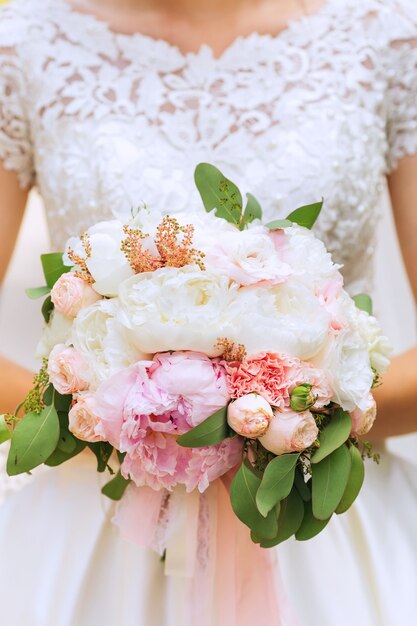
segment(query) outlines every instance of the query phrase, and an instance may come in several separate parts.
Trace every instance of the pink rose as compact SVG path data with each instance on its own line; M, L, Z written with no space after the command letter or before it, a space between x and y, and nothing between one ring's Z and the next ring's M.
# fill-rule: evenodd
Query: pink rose
M70 272L62 275L55 284L51 292L51 299L57 311L63 315L70 318L75 318L82 308L89 306L102 297L84 280Z
M184 351L179 352L159 354L154 356L154 364L149 368L150 379L159 387L169 394L181 396L191 409L188 419L190 426L194 427L223 407L225 407L230 399L227 389L225 368L216 361L210 359L204 354Z
M48 373L50 382L59 393L64 395L76 393L87 389L89 385L89 372L87 364L75 349L62 344L58 344L53 349L50 354L48 362Z
M306 450L314 443L318 435L318 429L313 416L309 411L298 413L291 411L280 412L275 411L268 430L264 436L259 439L264 448L277 455Z
M377 413L377 404L372 394L370 393L366 400L364 408L362 409L358 407L351 413L352 423L352 434L358 436L366 435L371 429L375 421Z
M264 435L268 430L273 414L271 406L264 398L257 394L252 393L239 398L228 405L227 419L230 427L241 436L249 438L258 438Z
M94 394L87 392L83 392L77 395L76 402L71 409L69 413L69 429L78 439L89 442L94 442L101 441L104 439L94 431L96 427L100 422L100 419L97 413L97 409Z

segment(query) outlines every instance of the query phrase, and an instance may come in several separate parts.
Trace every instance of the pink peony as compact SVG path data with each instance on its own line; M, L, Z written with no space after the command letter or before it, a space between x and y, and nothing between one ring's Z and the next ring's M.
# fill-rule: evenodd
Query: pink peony
M298 413L291 411L280 412L276 411L273 417L268 430L266 434L259 439L264 448L277 455L306 450L314 443L318 435L318 429L314 418L310 412Z
M58 344L53 349L50 354L48 362L48 373L50 382L59 393L65 395L85 390L89 387L89 372L88 367L83 359L75 349L64 344Z
M377 405L373 395L369 393L363 409L356 407L352 413L351 411L352 425L352 434L358 436L364 436L370 431L375 421L377 414Z
M273 415L272 409L268 402L260 395L253 393L241 397L229 404L227 416L229 426L237 433L242 436L249 438L258 438L265 434L268 428Z
M89 442L103 441L103 437L95 433L95 427L99 424L100 419L97 413L97 409L94 394L87 392L82 392L77 395L76 402L71 409L69 413L69 429L78 439Z
M63 315L70 318L75 318L82 308L89 306L101 298L101 297L86 281L72 273L65 273L56 282L51 292L51 298L56 310Z
M227 404L230 399L227 389L226 375L224 367L214 360L201 353L189 352L175 352L155 355L153 364L149 370L150 378L158 387L163 389L169 394L181 396L190 407L191 411L188 416L189 426L195 426Z
M242 459L244 440L238 436L233 438L224 440L221 444L214 446L189 450L190 456L188 465L186 469L186 477L184 481L187 491L190 492L197 487L202 494L207 489L210 483L241 463Z

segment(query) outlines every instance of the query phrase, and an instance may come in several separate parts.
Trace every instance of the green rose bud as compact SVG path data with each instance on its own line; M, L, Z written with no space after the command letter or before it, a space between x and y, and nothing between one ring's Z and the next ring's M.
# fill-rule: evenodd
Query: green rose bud
M315 403L317 398L312 391L312 385L305 383L294 388L290 395L290 405L293 411L300 412L306 411L312 407Z

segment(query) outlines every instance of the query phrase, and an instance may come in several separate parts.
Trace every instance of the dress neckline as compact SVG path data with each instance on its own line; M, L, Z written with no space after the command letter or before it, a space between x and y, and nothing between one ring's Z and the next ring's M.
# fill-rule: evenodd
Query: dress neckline
M173 53L185 63L189 59L197 57L208 53L215 61L220 62L230 54L241 44L253 41L260 42L266 42L286 40L305 27L312 28L316 20L320 20L331 13L333 9L341 0L327 0L314 12L288 21L286 26L276 33L261 33L257 31L253 31L247 34L237 35L219 54L215 54L213 47L207 43L202 43L197 51L184 51L177 45L166 39L157 37L140 32L128 33L115 30L109 21L92 13L82 11L73 6L68 0L52 0L60 5L69 14L78 16L85 21L86 25L96 27L119 43L130 43L136 41L164 47L168 51Z

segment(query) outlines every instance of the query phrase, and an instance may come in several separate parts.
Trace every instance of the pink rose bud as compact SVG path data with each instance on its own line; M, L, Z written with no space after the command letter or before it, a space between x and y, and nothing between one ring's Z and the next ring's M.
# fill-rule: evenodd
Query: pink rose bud
M97 414L97 411L94 394L89 392L85 392L78 395L77 401L71 409L69 413L69 429L78 439L89 442L95 442L105 440L100 435L96 434L95 429L100 422L100 418Z
M59 393L65 395L85 390L88 386L89 374L88 367L83 359L75 349L62 344L58 344L53 349L49 357L48 364L48 373L50 382Z
M249 438L258 438L265 434L268 428L273 415L272 409L270 405L264 398L254 392L241 397L229 404L228 408L227 417L228 423L231 428L240 435Z
M70 318L75 318L81 309L88 306L102 298L86 281L72 273L64 273L55 284L51 292L51 299L57 311L63 315Z
M375 421L377 413L377 407L376 402L372 394L370 393L366 400L365 405L363 409L358 407L351 413L352 423L352 434L358 436L366 435L371 429Z
M291 411L281 412L275 411L268 430L264 436L259 439L264 448L277 455L306 450L316 441L318 434L318 429L316 423L312 414L308 411L301 413Z

